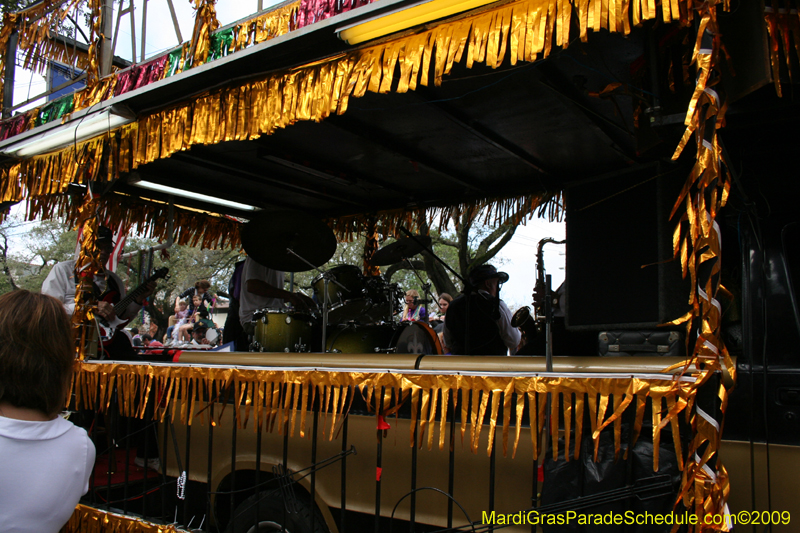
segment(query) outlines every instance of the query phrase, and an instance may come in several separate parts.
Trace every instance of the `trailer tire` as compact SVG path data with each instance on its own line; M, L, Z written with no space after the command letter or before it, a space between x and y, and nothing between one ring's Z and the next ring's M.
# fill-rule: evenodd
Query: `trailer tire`
M312 506L310 499L305 493L297 495L297 506L299 510L296 514L285 513L283 501L279 492L275 491L264 491L249 497L235 509L233 518L226 529L226 533L270 533L276 531L280 532L283 524L287 533L329 533L324 518L318 508ZM311 521L312 511L314 513L315 521L314 530L311 529ZM258 528L256 529L256 514L257 512Z

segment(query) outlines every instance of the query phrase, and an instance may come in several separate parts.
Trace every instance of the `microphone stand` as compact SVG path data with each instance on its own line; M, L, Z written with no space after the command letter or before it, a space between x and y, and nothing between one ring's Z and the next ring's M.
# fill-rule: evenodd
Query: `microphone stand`
M322 340L322 353L328 352L326 343L327 339L327 326L328 304L328 290L329 282L331 282L346 290L346 288L340 283L335 280L329 272L320 270L317 266L308 261L303 257L296 253L291 248L287 248L286 251L301 260L315 270L322 276L324 285L323 296Z

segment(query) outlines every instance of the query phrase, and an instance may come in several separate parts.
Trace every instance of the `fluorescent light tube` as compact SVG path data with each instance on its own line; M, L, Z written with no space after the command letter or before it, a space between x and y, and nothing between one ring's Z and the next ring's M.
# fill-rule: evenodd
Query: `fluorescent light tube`
M245 211L255 211L261 209L256 207L232 201L211 197L206 194L193 192L151 182L143 180L130 183L135 186L167 194L201 201Z
M432 0L397 11L391 12L357 24L340 29L337 33L341 39L353 45L393 33L452 15L463 12L495 2L497 0Z
M134 121L135 117L132 112L113 108L109 108L93 115L76 119L65 125L10 146L5 152L10 155L21 158L38 155L66 147L77 142L81 142Z

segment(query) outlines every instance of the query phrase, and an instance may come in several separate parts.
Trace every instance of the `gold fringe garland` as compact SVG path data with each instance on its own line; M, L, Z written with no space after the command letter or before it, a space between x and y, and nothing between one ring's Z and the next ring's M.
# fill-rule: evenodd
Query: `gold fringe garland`
M101 510L79 503L70 519L61 530L60 533L175 533L186 532L186 530L177 528L173 525L160 525L151 523L141 519Z
M190 426L197 417L204 423L217 424L225 409L231 409L237 428L246 428L248 423L256 430L285 432L293 438L298 431L300 438L309 436L305 406L319 396L323 415L322 434L331 440L336 436L355 394L360 392L373 413L382 418L396 413L401 403L411 401L410 445L433 447L438 416L438 448L444 450L450 392L461 391L461 404L452 407L461 411L460 435L474 453L481 451L479 444L485 426L489 425L489 438L485 452L490 455L494 446L494 428L501 426L503 454L515 457L522 432L522 421L526 411L531 421L530 434L534 457L538 457L545 427L544 408L548 392L553 394L552 410L553 421L560 415L567 421L575 413L575 442L579 445L583 432L583 411L589 409L595 461L601 432L610 426L614 432L616 455L621 451L621 416L630 405L637 406L634 431L638 435L643 425L644 403L649 397L655 406L666 406L653 409L653 448L658 449L661 430L669 424L676 430L678 414L693 408L693 379L646 378L627 375L618 378L560 375L496 376L397 373L364 371L304 370L269 368L237 368L111 363L81 363L72 384L76 407L106 412L111 406L112 391L117 390L119 413L124 416L143 418L149 401L156 401L152 419L163 422L168 418ZM202 407L204 395L223 405L216 420L208 420L208 404ZM558 424L552 424L555 457L566 449L558 449ZM683 456L679 438L673 440L678 457ZM656 452L653 467L658 471L658 456ZM574 458L578 457L581 447L576 444ZM498 413L501 404L504 414L501 419ZM417 412L422 412L417 430ZM234 398L233 403L225 404L228 397Z
M382 211L372 214L356 214L327 220L340 242L348 242L354 240L358 235L369 234L369 219L374 216L377 222L376 229L378 233L387 236L399 235L399 226L418 232L425 228L430 228L436 220L440 231L447 230L451 221L461 220L462 214L466 213L471 221L483 216L483 224L499 224L509 220L516 224L524 223L526 216L530 218L547 216L551 221L562 218L564 206L561 192L524 195L511 197L487 198L453 206L409 208Z
M239 51L249 46L258 44L289 32L292 15L300 8L300 0L298 1L270 11L242 23L234 28L235 39L232 51Z
M166 224L159 222L168 219L169 205L162 201L141 199L120 193L113 193L96 200L96 211L101 219L110 221L114 227L122 223L124 227L135 228L138 235L163 241L169 238ZM239 221L230 217L174 205L173 211L175 231L173 237L177 245L200 246L204 248L217 249L239 246ZM45 220L51 218L64 219L69 226L76 225L80 217L80 206L75 204L67 195L28 199L27 218L31 220Z
M165 158L198 144L212 144L234 140L251 140L302 120L321 121L332 113L345 113L350 96L361 97L368 91L385 93L394 90L402 93L430 83L429 69L433 61L434 83L438 85L456 62L466 61L468 68L477 62L497 68L507 55L513 65L519 60L532 61L549 54L553 40L561 46L569 42L570 2L555 3L544 0L522 0L436 26L421 33L362 48L306 66L272 74L261 80L246 82L200 95L194 100L152 114L105 135L55 153L37 157L1 169L0 195L7 201L21 200L23 195L65 190L67 184L85 178L110 180L150 162ZM625 31L630 28L616 14L599 8L606 0L594 2L579 2L574 12L587 23L581 26L581 38L586 39L586 28ZM76 109L99 102L113 93L113 76L87 90L75 104ZM337 232L342 237L363 231L365 219L360 215L334 222ZM389 235L398 222L414 217L415 212L399 211L384 215ZM678 20L687 11L678 9L664 15L667 20ZM640 20L656 17L656 9L642 11ZM98 167L105 153L113 163L102 169ZM549 202L551 218L557 216L558 203ZM492 208L506 209L510 202L498 202ZM208 19L214 3L204 7ZM12 183L17 178L27 184ZM536 198L536 206L545 205ZM641 10L637 3L632 12Z
M697 337L692 356L685 365L684 372L699 373L692 394L719 372L727 372L735 381L735 368L720 335L721 307L715 296L720 289L721 255L721 238L716 216L726 203L731 188L731 179L716 132L724 123L725 104L717 70L721 42L717 22L717 2L709 1L698 6L700 21L693 58L698 70L697 82L685 121L687 128L673 157L677 159L694 134L696 142L696 162L672 211L672 217L683 207L685 211L676 226L673 237L674 256L680 259L684 278L689 276L693 286L688 299L692 309L685 316L673 321L671 325L686 324L687 337L695 329ZM729 522L715 526L702 525L705 514L727 515L727 497L730 490L728 476L718 454L721 437L721 421L727 406L728 389L720 383L717 393L721 404L719 417L713 412L706 414L699 405L691 415L690 421L695 430L683 475L681 496L684 506L694 510L699 522L694 531L715 529L729 531Z

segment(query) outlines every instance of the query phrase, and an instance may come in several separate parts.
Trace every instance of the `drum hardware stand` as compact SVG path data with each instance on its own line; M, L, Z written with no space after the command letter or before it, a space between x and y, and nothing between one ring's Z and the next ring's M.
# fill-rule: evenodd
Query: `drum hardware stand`
M328 297L328 286L331 281L342 289L347 290L345 286L333 279L327 271L323 271L292 250L291 248L287 248L286 251L304 262L321 275L323 279L324 287L322 327L322 349L323 353L327 352L327 319L329 306Z

